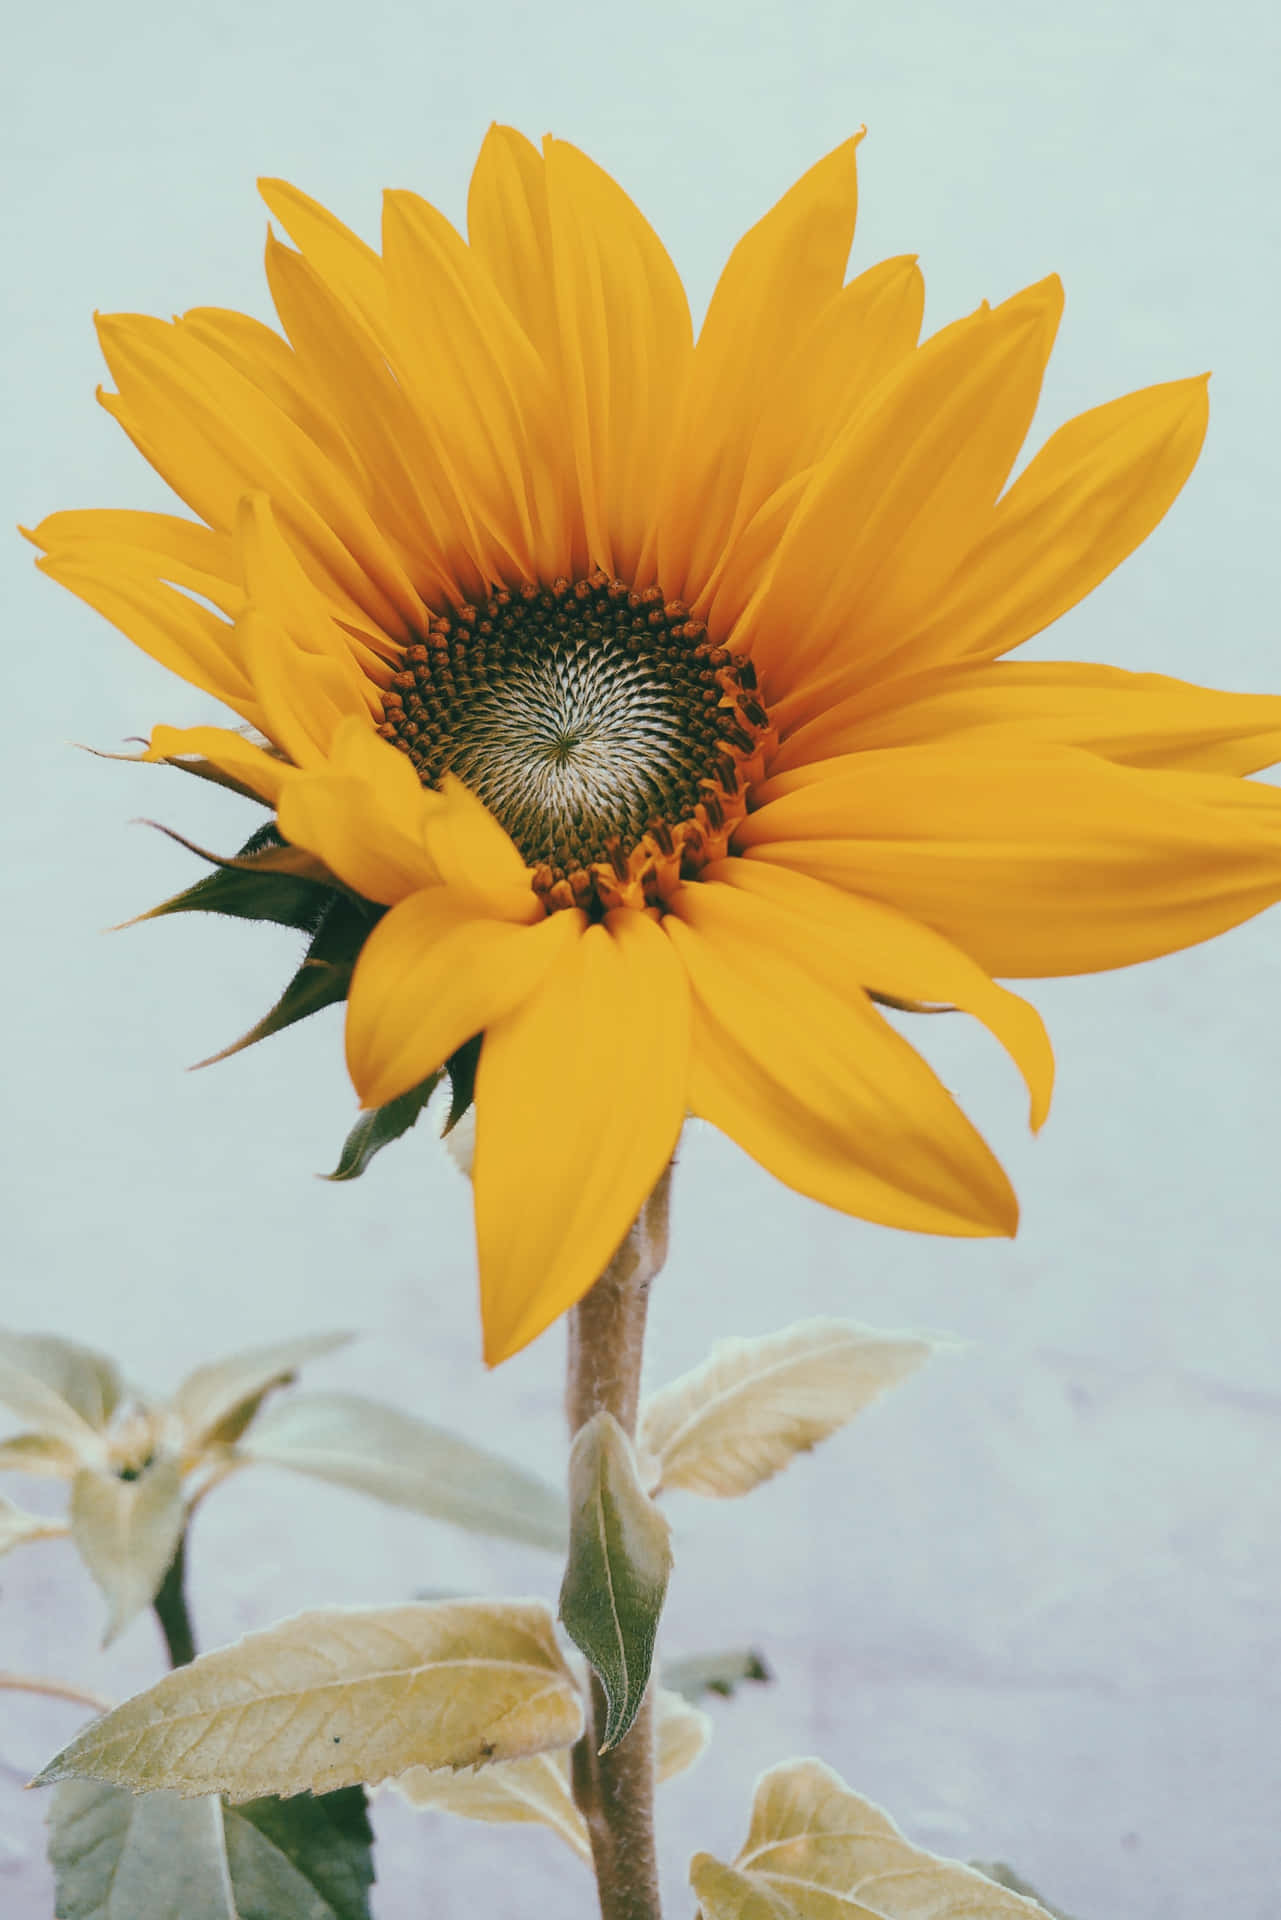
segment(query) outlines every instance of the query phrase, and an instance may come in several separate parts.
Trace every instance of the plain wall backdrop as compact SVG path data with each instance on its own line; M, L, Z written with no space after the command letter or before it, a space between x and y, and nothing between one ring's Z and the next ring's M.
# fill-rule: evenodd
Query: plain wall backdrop
M1014 1244L917 1240L835 1216L785 1190L707 1128L690 1128L677 1177L673 1258L654 1295L650 1377L669 1378L725 1333L761 1334L811 1312L955 1334L969 1342L747 1503L672 1502L678 1557L665 1631L672 1652L751 1642L765 1649L778 1681L714 1708L718 1736L695 1772L664 1790L660 1818L671 1913L689 1913L688 1854L737 1849L757 1772L787 1755L816 1753L938 1851L1009 1860L1079 1920L1276 1920L1278 1481L1278 917L1275 913L1202 949L1112 976L1034 985L1060 1060L1055 1112L1034 1144L1014 1072L985 1035L956 1019L913 1030L1008 1164L1024 1207ZM19 11L6 27L2 524L73 506L168 507L168 495L92 398L102 374L90 312L224 305L267 316L256 174L290 178L373 238L382 186L412 186L461 222L469 167L491 118L576 140L619 179L659 228L700 312L731 243L813 160L866 121L855 267L919 250L931 327L1059 269L1068 306L1031 445L1072 413L1139 386L1213 368L1211 433L1199 468L1167 521L1119 574L1028 651L1163 671L1232 688L1279 690L1276 28L1271 8L1129 0L748 4L338 4L56 0ZM189 855L131 821L143 815L230 850L254 811L191 780L77 753L215 711L36 571L17 535L5 541L3 704L4 1323L101 1343L157 1391L217 1352L300 1329L359 1326L367 1337L310 1379L388 1397L560 1477L562 1327L492 1376L481 1368L468 1189L424 1128L349 1187L319 1184L354 1114L334 1011L206 1073L182 1071L250 1025L283 984L297 945L289 933L195 918L103 933L196 877ZM206 1646L321 1601L390 1602L424 1586L555 1595L560 1569L542 1559L264 1470L215 1496L193 1535L193 1609ZM591 1883L551 1834L416 1816L382 1800L378 1916L591 1914ZM103 1657L100 1601L66 1545L31 1546L0 1564L0 1667L55 1673L118 1696L159 1672L159 1643L145 1618ZM40 1798L19 1785L78 1724L70 1706L0 1694L0 1908L9 1920L51 1915Z

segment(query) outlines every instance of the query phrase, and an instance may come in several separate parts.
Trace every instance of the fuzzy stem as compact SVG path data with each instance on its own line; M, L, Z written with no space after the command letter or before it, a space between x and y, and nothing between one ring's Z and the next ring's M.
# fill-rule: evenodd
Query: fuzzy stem
M186 1531L180 1538L172 1560L152 1603L153 1609L164 1637L171 1667L175 1668L189 1663L195 1658L196 1648L185 1588Z
M667 1168L607 1268L570 1316L566 1405L571 1437L599 1411L609 1411L630 1436L635 1434L649 1286L666 1260L671 1167ZM626 1737L606 1755L597 1753L606 1721L605 1695L593 1674L588 1727L572 1755L573 1793L589 1829L603 1920L661 1920L653 1815L654 1751L652 1697L648 1695Z

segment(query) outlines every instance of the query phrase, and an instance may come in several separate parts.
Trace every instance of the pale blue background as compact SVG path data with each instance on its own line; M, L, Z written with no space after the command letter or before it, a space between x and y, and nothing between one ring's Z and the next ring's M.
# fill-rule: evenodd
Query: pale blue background
M663 1844L676 1915L689 1851L737 1847L755 1773L786 1754L817 1752L937 1849L1011 1859L1080 1920L1276 1920L1278 1480L1278 920L1275 915L1199 951L1120 975L1036 987L1061 1061L1055 1115L1033 1146L1014 1075L987 1039L951 1022L930 1023L933 1054L1007 1160L1025 1205L1016 1245L916 1241L847 1222L787 1193L711 1133L691 1137L678 1178L674 1259L655 1296L651 1369L665 1378L726 1332L759 1333L819 1310L966 1336L969 1353L937 1362L864 1423L744 1505L679 1504L669 1646L759 1641L779 1681L716 1711L719 1741L694 1775L664 1791ZM1209 448L1182 502L1141 554L1035 650L1278 690L1276 40L1270 9L1084 0L1084 4L599 5L145 4L24 7L6 28L4 251L9 280L0 525L69 505L166 505L164 492L92 399L100 372L89 311L219 304L265 313L256 173L284 174L372 234L381 185L414 186L460 218L469 168L491 117L576 139L619 177L662 231L700 309L731 242L812 160L866 120L857 264L919 248L933 326L1058 268L1069 304L1035 439L1071 412L1142 384L1215 368ZM161 771L117 767L71 750L206 716L206 705L35 573L15 540L5 543L4 902L5 1243L13 1250L0 1319L104 1342L157 1388L217 1350L301 1327L364 1326L367 1340L313 1374L431 1414L559 1474L561 1331L491 1378L480 1367L466 1189L428 1136L414 1137L352 1188L317 1185L352 1115L335 1013L199 1076L182 1069L246 1027L273 995L295 952L289 934L201 921L99 933L194 877L187 855L129 820L152 815L224 847L248 830L242 804ZM194 1539L195 1611L207 1644L323 1599L377 1603L424 1585L554 1592L552 1565L267 1473L212 1500ZM589 1916L590 1884L548 1834L469 1827L385 1808L378 1915ZM65 1547L33 1547L0 1566L0 1666L55 1670L119 1694L157 1670L147 1622L100 1658L98 1601ZM0 1697L0 1910L36 1920L51 1912L37 1801L17 1785L76 1725L71 1708Z

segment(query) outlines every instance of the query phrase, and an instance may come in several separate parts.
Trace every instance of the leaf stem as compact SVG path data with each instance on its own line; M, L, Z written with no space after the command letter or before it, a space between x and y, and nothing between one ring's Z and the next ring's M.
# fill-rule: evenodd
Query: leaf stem
M184 1530L152 1605L166 1644L171 1667L175 1668L189 1663L195 1658L196 1648L185 1588L186 1531Z
M635 1432L649 1286L666 1260L671 1166L667 1168L608 1266L570 1315L566 1407L571 1436L598 1412L609 1411L631 1437ZM647 1698L625 1738L607 1754L598 1754L606 1721L606 1703L599 1683L593 1674L588 1727L572 1754L573 1791L590 1833L602 1920L662 1920L653 1819L654 1741L651 1699Z

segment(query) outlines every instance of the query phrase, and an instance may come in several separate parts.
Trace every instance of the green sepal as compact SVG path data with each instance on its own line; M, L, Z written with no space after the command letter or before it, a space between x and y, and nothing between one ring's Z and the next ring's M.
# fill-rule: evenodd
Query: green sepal
M347 894L335 894L327 905L302 962L275 1005L254 1027L226 1048L195 1064L202 1067L220 1061L347 997L357 955L381 910Z
M361 1176L377 1153L413 1127L443 1076L438 1069L418 1085L399 1097L375 1109L361 1114L346 1136L335 1171L320 1177L333 1182L350 1180Z
M314 856L283 842L271 823L255 832L235 856L222 858L165 827L158 829L215 867L215 872L140 916L139 922L175 913L201 911L279 924L314 933L339 891L332 878Z
M474 1100L475 1078L480 1055L482 1036L477 1034L463 1044L447 1061L446 1068L449 1075L451 1094L449 1111L442 1132L442 1137L447 1136L459 1124Z

